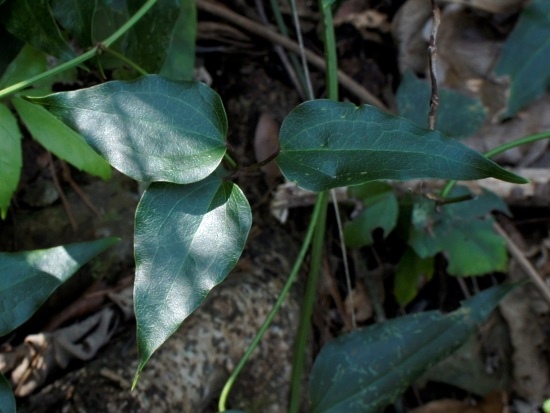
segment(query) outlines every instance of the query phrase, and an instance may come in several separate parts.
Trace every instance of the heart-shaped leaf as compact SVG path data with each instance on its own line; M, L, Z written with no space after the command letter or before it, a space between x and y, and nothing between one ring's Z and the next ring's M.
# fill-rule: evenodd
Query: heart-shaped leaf
M212 89L199 82L174 82L157 75L149 75L132 82L113 81L78 91L58 93L41 98L28 98L33 102L43 105L55 115L82 135L88 143L108 160L112 166L136 180L149 181L165 181L177 183L189 183L199 181L212 173L220 163L226 151L225 140L227 129L227 120L221 99Z
M525 179L507 171L478 153L456 141L446 137L439 132L420 128L408 120L385 113L369 105L356 106L352 104L327 100L312 100L299 105L284 120L280 133L281 150L277 161L285 177L307 190L320 191L342 186L353 185L377 179L391 179L404 180L418 178L432 178L468 180L492 177L515 183L527 183Z
M111 175L111 170L110 165L91 148L80 135L66 125L41 106L31 103L20 98L14 98L13 103L19 115L35 140L39 142L46 148L60 158L68 162L77 168L91 174L105 179L109 179Z
M15 117L9 109L4 105L0 103L0 179L2 183L0 186L0 218L5 219L11 198L18 185L22 164L21 141L21 134Z
M211 289L225 278L242 253L252 222L250 207L244 195L236 185L212 175L204 180L188 185L179 185L168 183L152 183L145 191L137 209L135 223L135 241L136 275L134 293L140 363L138 374L153 353L203 301Z
M429 367L446 357L464 343L467 339L486 318L502 298L513 289L514 285L503 285L486 290L465 301L460 309L447 315L434 311L410 315L391 320L344 335L324 346L314 363L309 386L312 413L373 413L378 412L397 397L417 378Z
M14 395L10 384L6 378L0 373L0 413L16 413L16 403Z
M7 334L27 320L53 292L57 288L78 270L86 262L119 240L115 238L107 238L93 241L72 244L46 249L15 253L0 253L0 301L2 305L0 312L0 336Z

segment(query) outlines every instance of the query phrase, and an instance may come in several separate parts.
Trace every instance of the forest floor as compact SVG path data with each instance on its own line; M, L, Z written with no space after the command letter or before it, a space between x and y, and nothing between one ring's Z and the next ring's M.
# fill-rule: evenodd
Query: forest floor
M64 174L65 166L28 138L24 138L24 172L9 221L0 224L0 250L20 251L116 235L123 240L84 269L55 293L42 310L4 343L4 354L12 354L22 342L41 332L53 332L99 312L133 281L133 218L140 190L136 183L116 172L110 182L98 181L74 170ZM460 301L493 284L528 278L520 257L526 258L544 281L550 276L550 216L549 203L550 160L546 140L504 153L495 160L522 175L533 176L534 183L523 189L485 183L502 197L510 209L512 216L499 215L499 222L520 253L511 254L507 272L460 279L447 274L445 256L439 256L433 277L422 285L416 298L406 306L399 306L393 296L393 281L399 255L404 250L398 240L375 231L373 245L349 253L354 275L352 292L347 290L334 214L330 213L324 276L313 321L315 332L310 348L314 355L325 342L350 329L352 312L360 326L370 325L380 319L428 309L453 310ZM475 337L451 357L431 370L387 411L501 413L507 408L521 412L536 411L550 395L550 304L540 289L528 284L509 296ZM206 0L199 0L196 78L207 83L221 95L228 115L230 149L244 165L263 160L277 149L278 129L285 116L308 96L301 85L293 82L289 63L289 52L261 34L263 12L256 1L234 0L212 9ZM431 12L428 1L376 0L343 0L335 15L339 69L357 83L340 85L340 100L379 105L397 114L397 91L407 70L424 79L429 76L427 51ZM453 89L480 100L487 109L486 121L464 142L481 152L513 139L550 129L550 99L545 96L509 120L497 119L506 91L489 75L495 60L519 15L514 8L494 12L449 4L444 6L438 36L439 87ZM267 168L254 174L237 177L255 212L255 226L279 225L286 230L300 233L311 210L311 197L280 188L284 181L276 168ZM24 367L20 357L9 367L19 369L19 395L27 397L62 374L62 367L79 368L107 345L115 329L109 326L86 351L73 351L66 364L57 362L54 374L39 372L28 357ZM297 1L305 48L323 57L319 18L315 2ZM325 72L310 59L309 66L313 97L325 98ZM436 192L442 183L423 181L399 186L399 191L423 195ZM276 193L290 205L286 222L274 218L273 200ZM340 209L345 220L354 212L354 201L343 195ZM54 177L59 177L66 199L64 205L56 188ZM98 211L89 208L74 188L80 188ZM283 7L283 19L292 27L292 15ZM131 314L116 322L132 326ZM120 311L132 313L119 296ZM4 356L4 370L8 370L10 357ZM28 374L40 377L29 385ZM243 24L228 9L246 19ZM427 127L429 102L425 102ZM365 270L367 277L356 275Z

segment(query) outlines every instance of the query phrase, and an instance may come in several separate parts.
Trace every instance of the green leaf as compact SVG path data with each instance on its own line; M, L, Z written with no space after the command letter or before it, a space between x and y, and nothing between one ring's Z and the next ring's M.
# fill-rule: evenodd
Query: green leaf
M47 53L65 60L69 60L76 56L70 48L63 37L53 17L47 0L8 0L2 7L0 18L8 31L20 39Z
M0 103L0 180L2 183L0 186L0 217L5 220L12 195L17 188L19 181L22 165L21 133L17 124L17 120L10 110L4 105Z
M0 373L0 413L16 413L16 403L12 388L10 384L6 378Z
M224 279L240 257L250 229L252 218L249 204L239 188L232 183L212 175L202 181L187 185L179 185L168 183L152 183L145 192L137 208L135 223L135 241L136 275L134 290L135 309L137 324L138 346L140 357L139 373L152 354L202 302L213 287Z
M505 285L486 290L463 302L461 308L447 315L434 311L410 315L388 321L347 334L336 339L324 346L314 363L309 386L310 399L312 403L310 411L314 413L364 413L377 412L397 398L405 389L429 367L446 357L464 343L467 339L487 317L498 303L515 286Z
M510 117L536 99L544 94L550 85L550 69L548 63L550 59L550 3L546 0L533 0L525 6L514 29L506 41L495 70L496 74L510 76L510 85L508 106L504 114L505 117Z
M483 123L488 112L479 99L472 98L451 89L439 88L440 103L437 112L437 129L450 137L457 138L463 138L468 137L475 133ZM398 110L399 115L411 120L420 127L428 126L428 114L430 110L430 101L431 87L428 81L417 78L412 72L406 71L403 77L396 94Z
M77 0L51 0L51 6L53 14L59 22L78 42L80 47L85 48L93 45L91 34L92 34L92 19L96 4L96 0L89 0L85 1Z
M181 0L179 16L173 28L169 46L164 63L159 74L175 80L192 80L193 74L195 63L195 44L197 24L196 7L195 2L186 0Z
M473 200L436 207L435 201L424 199L413 207L412 218L412 225L409 235L409 244L421 258L432 257L440 252L444 252L448 261L448 272L453 275L464 276L481 275L496 271L505 271L507 267L507 253L505 241L493 230L494 219L489 213L493 210L498 210L509 213L508 208L500 198L485 190ZM465 187L456 187L450 196L461 196L469 193Z
M158 0L154 6L146 13L140 21L133 26L125 40L123 54L148 72L153 73L159 72L166 58L170 43L172 39L174 27L178 18L180 10L180 0ZM133 15L143 4L143 0L127 0L129 12ZM190 0L181 0L188 2Z
M414 299L418 293L419 281L423 278L429 280L432 278L434 270L434 261L433 257L421 258L416 254L412 248L408 248L396 267L393 293L399 305L404 306Z
M21 50L15 59L9 65L0 80L0 88L12 85L46 71L48 67L47 62L47 55L29 44L26 44Z
M2 46L0 49L0 77L4 73L7 68L18 54L23 46L24 43L6 31L4 27L0 23L0 43ZM0 13L2 13L2 9L0 7Z
M313 100L301 104L286 117L280 131L280 152L277 161L285 177L308 191L321 191L342 186L353 185L377 179L393 179L404 180L416 178L434 178L468 180L492 177L515 183L527 183L525 179L505 170L476 152L454 140L446 137L439 132L420 128L405 119L387 114L369 105L356 106L352 104L327 100Z
M106 158L112 165L123 173L137 180L148 181L165 181L177 183L189 183L199 181L212 173L220 163L226 151L225 140L227 129L227 118L219 95L202 83L194 82L175 82L156 75L150 75L131 82L115 81L76 91L52 94L43 98L31 98L33 102L43 105L61 120L80 133L94 149Z
M399 210L398 201L390 184L374 181L361 185L361 188L353 187L350 188L350 195L358 197L354 193L365 194L362 198L364 208L357 217L350 222L347 222L344 227L344 237L347 246L353 248L357 248L373 244L372 232L378 228L382 228L385 238L395 228L397 221Z
M2 305L0 312L0 336L7 334L27 320L57 288L78 270L86 262L118 241L115 237L66 245L46 249L15 253L0 253L0 301Z
M60 158L68 162L77 168L93 175L105 179L109 179L111 175L111 170L110 165L91 148L80 135L71 129L41 106L31 103L20 98L14 98L13 103L19 115L33 137L46 148Z

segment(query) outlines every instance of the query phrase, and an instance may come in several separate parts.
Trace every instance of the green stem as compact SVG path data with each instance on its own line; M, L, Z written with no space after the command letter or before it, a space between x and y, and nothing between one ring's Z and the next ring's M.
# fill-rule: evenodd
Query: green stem
M325 50L326 72L327 94L328 99L338 100L338 69L336 47L335 34L333 24L333 19L331 5L323 5L323 0L319 0L319 7L322 12L323 18L323 26Z
M79 65L88 60L97 54L101 47L109 47L121 37L147 13L155 4L158 0L147 0L144 4L129 20L110 36L98 45L92 48L88 51L77 57L67 62L61 64L45 72L10 86L0 91L0 98L2 98L16 92L26 88L39 81L58 74L64 71Z
M291 393L288 413L298 413L300 408L300 404L302 397L301 387L306 355L307 355L307 344L310 333L311 318L315 303L318 282L321 271L321 264L322 260L328 201L328 192L324 191L317 196L316 207L319 207L319 213L317 217L312 217L310 224L313 223L315 227L315 232L312 247L310 266L304 299L302 304L301 315L295 345L292 375L291 382Z
M322 202L318 199L315 205L311 219L304 239L302 245L291 272L275 304L247 350L239 362L237 366L227 381L221 393L218 405L219 411L222 412L226 410L226 404L229 393L233 384L251 355L258 345L262 337L269 327L284 301L296 279L312 239L314 231L315 231L323 208Z
M494 156L498 155L510 149L527 144L529 144L541 140L550 138L550 131L546 131L541 133L530 135L529 136L513 140L505 143L495 148L490 150L484 154L485 157L490 158ZM447 183L445 187L441 190L440 195L441 198L446 198L450 192L457 182L456 180L452 180Z
M127 65L132 68L140 74L140 75L145 76L149 74L147 71L134 62L133 61L122 54L111 48L99 45L101 51L110 54L123 62Z
M295 345L292 376L291 381L291 391L289 409L289 413L298 413L302 396L301 386L307 351L307 344L310 333L311 323L311 317L313 312L322 262L328 200L328 191L318 194L316 206L321 205L321 211L317 219L315 237L313 241L309 272L304 299L302 306L300 322ZM332 10L330 5L325 6L323 0L319 0L319 7L323 16L323 25L326 68L327 66L327 97L334 100L338 100L338 87L336 47L332 15Z

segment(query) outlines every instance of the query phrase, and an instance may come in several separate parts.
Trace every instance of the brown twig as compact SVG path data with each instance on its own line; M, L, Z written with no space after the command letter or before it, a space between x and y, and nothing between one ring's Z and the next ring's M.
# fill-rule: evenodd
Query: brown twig
M428 49L429 55L429 66L431 86L430 109L428 123L430 129L435 129L436 119L436 114L439 103L438 86L436 70L437 48L436 43L438 30L440 22L440 10L435 0L431 0L433 21L431 34L430 37Z
M525 256L525 255L504 229L499 223L495 223L494 226L495 230L505 239L509 252L517 261L541 293L544 298L550 303L550 287L548 287L541 276L530 262Z
M230 21L248 31L280 45L297 54L301 52L297 43L281 35L268 26L259 24L232 11L225 7L206 0L196 0L197 7L202 10ZM341 85L362 101L378 107L378 108L389 111L388 107L376 97L369 92L361 85L346 74L338 70L338 79ZM321 70L326 70L326 65L324 59L311 51L307 49L304 51L307 61Z
M46 153L54 185L59 195L68 218L72 228L75 232L78 228L78 225L72 211L68 201L60 184L59 180L57 176L57 172L55 169L54 161L51 152L47 151Z
M97 217L101 217L101 215L97 208L95 207L84 192L72 178L69 167L65 162L61 160L60 162L62 170L62 175L64 180L70 184L73 189L81 199L84 203Z
M274 44L274 49L286 70L289 77L301 98L303 101L305 98L305 94L295 71L290 62L288 57L285 52L284 48L278 44ZM255 0L256 7L259 17L263 24L267 25L269 22L266 15L262 0Z

